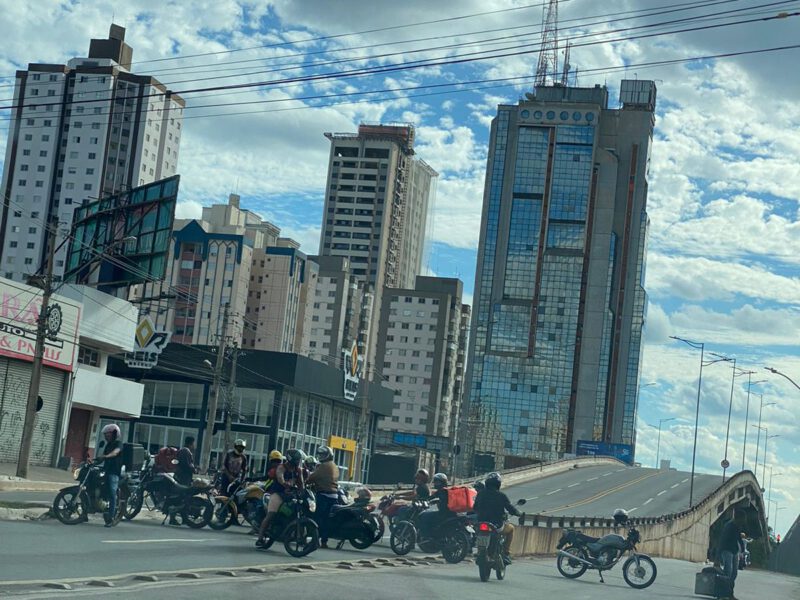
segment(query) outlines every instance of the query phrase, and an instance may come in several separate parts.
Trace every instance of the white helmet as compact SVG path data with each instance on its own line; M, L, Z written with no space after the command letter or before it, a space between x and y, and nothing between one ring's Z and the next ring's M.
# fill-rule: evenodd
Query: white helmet
M119 426L115 424L110 424L103 427L102 432L103 435L110 433L112 433L113 437L116 439L120 437L121 433Z

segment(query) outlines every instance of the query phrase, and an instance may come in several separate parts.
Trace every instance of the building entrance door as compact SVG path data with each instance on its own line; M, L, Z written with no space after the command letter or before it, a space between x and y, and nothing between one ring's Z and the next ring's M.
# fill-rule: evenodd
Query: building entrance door
M72 464L74 465L83 461L86 448L87 448L87 436L91 422L92 413L88 410L77 408L71 408L65 451L65 454L72 460Z

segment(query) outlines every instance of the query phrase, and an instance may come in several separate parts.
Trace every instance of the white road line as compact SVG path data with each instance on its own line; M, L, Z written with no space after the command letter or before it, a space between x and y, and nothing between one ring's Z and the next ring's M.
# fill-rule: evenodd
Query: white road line
M672 484L671 489L673 489L679 486L680 484L681 483L677 483L673 485Z
M538 499L539 499L538 495L537 497L534 497L526 499L528 501L532 501Z
M682 480L681 483L685 483L689 481L689 478L686 478Z
M666 493L667 490L664 490L660 492L656 495L659 496L660 496Z
M631 513L635 511L638 510L639 507L635 507L635 508L630 509L626 512Z
M182 542L197 543L214 541L210 538L202 539L197 539L193 538L189 539L183 538L176 538L172 539L161 539L139 540L102 540L102 543L121 544L136 544L159 543L171 543Z
M561 488L554 490L545 494L547 496L554 494L558 492L562 491L562 488Z
M613 474L613 472L610 472L603 474L602 477L605 477Z
M587 480L587 482L590 481L594 481L598 479L599 479L599 475L598 477L594 477Z
M651 502L652 502L654 498L650 498L642 504L645 506Z
M580 485L580 482L576 483L575 483L568 486L568 488L576 487L576 486Z
M624 469L619 469L615 472L623 472L627 469L622 468Z

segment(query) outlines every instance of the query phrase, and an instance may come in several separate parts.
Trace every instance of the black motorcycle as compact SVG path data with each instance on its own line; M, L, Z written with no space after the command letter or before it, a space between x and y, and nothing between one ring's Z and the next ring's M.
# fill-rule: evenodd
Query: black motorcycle
M193 480L191 485L185 486L178 483L170 473L157 473L144 476L139 487L141 494L137 494L136 501L138 503L136 512L141 509L141 505L146 495L153 502L154 508L162 512L165 516L162 525L170 518L170 523L185 524L192 528L199 529L208 525L212 517L213 505L210 499L212 487L209 481L200 478Z
M463 561L472 550L474 534L472 520L465 514L456 514L437 523L428 537L421 537L418 533L418 517L430 505L426 501L413 501L412 510L406 520L401 521L396 524L390 538L390 546L395 553L401 556L408 554L417 544L424 553L436 553L440 552L448 563L455 564Z
M476 563L479 569L479 576L482 582L487 582L494 568L498 580L504 579L507 565L503 556L503 548L506 541L501 529L489 522L478 522L476 526L476 544L477 550ZM517 500L517 505L525 505L526 499Z
M267 550L277 541L283 542L286 552L293 557L299 558L308 555L319 547L319 527L311 517L316 509L316 501L314 493L306 489L301 490L294 490L287 492L279 511L274 515L266 532L263 543L257 543L257 549Z
M70 486L60 490L53 502L52 512L62 524L72 525L88 521L88 515L94 513L106 513L109 508L109 502L106 476L101 463L94 463L88 461L80 464L73 472L74 477L80 483L76 486ZM117 510L112 522L115 526L119 522L126 510L126 503L130 494L128 478L123 474L120 478L117 496Z
M603 572L612 569L627 552L631 553L622 566L624 580L630 586L636 589L645 589L656 580L657 570L655 563L649 556L636 552L636 545L642 540L639 531L631 527L626 538L616 534L611 534L598 538L587 536L576 530L566 529L558 544L557 568L563 576L572 579L582 576L590 568L599 572L601 582L604 582Z
M336 546L337 550L342 548L345 543L349 541L354 548L362 550L367 548L377 541L376 538L378 527L371 512L374 507L359 502L347 505L331 505L331 512L328 521L328 537L339 541Z

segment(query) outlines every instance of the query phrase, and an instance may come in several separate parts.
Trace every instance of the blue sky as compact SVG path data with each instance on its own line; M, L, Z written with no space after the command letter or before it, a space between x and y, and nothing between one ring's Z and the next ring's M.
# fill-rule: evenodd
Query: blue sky
M311 253L317 252L328 149L323 133L354 131L359 122L412 122L418 127L417 154L441 173L431 220L431 250L425 265L432 274L461 277L468 295L472 294L489 124L499 102L515 102L530 86L529 79L483 89L398 91L402 88L473 80L530 76L535 69L542 7L504 0L450 3L323 1L238 2L234 0L170 3L148 0L125 4L100 1L18 3L0 0L0 29L7 33L0 47L0 75L9 75L29 62L61 62L86 53L90 37L105 37L111 18L128 28L127 41L134 47L135 72L153 74L178 92L194 87L285 78L516 46L520 55L486 61L292 85L275 85L223 94L185 94L188 108L181 149L181 216L197 216L202 205L223 201L232 190L241 193L243 205L273 221ZM650 179L649 211L651 223L647 284L650 301L642 380L640 408L638 458L645 464L655 463L655 430L647 425L674 416L662 435L661 454L683 469L689 466L699 355L668 339L673 334L706 342L710 350L732 356L766 382L752 389L777 405L765 408L764 423L775 434L766 463L784 474L776 477L772 496L784 507L777 525L784 530L800 509L799 390L763 369L772 365L800 381L800 303L798 203L800 199L800 123L798 50L653 68L634 67L610 72L607 68L796 43L797 18L574 48L572 55L582 85L609 84L613 104L622 77L655 78L659 94ZM571 0L561 4L561 32L582 42L581 36L669 20L743 10L735 19L768 15L757 0L732 0L712 7L635 19L629 11L675 5L655 0ZM722 362L704 370L698 460L701 470L717 473L723 453L732 371ZM746 395L742 378L736 378L729 459L740 467ZM507 12L310 42L306 39L510 8ZM367 96L306 100L292 98L379 90L399 90ZM755 457L755 430L751 426L748 463ZM159 59L212 52L225 53L178 60ZM797 9L797 0L768 11ZM358 59L346 64L318 65L343 58ZM461 47L430 51L430 47L469 43ZM676 28L718 23L707 19ZM235 102L263 102L233 106L206 106ZM520 37L489 41L516 33Z

